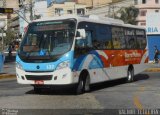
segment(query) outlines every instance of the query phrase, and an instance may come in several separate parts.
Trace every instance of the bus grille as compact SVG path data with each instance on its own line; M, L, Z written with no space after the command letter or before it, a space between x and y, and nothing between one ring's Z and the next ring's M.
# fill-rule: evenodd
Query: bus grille
M51 80L52 79L52 75L47 75L39 76L31 75L27 75L25 76L27 80Z

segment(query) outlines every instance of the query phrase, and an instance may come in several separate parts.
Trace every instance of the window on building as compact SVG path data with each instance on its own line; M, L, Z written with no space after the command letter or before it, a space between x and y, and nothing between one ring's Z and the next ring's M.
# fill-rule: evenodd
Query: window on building
M142 10L141 12L140 10L140 15L142 16L146 16L147 11L146 10Z
M77 15L85 15L85 10L83 9L77 9Z
M143 22L139 24L142 26L146 26L146 24L147 23Z
M55 14L58 15L62 15L63 13L63 9L61 8L55 8Z
M159 12L159 10L155 10L155 12Z
M158 4L159 2L159 0L155 0L155 3Z
M142 4L145 4L146 2L146 0L142 0Z
M138 0L134 0L134 4L137 5L138 5Z
M71 10L67 10L67 14L72 14L74 12Z

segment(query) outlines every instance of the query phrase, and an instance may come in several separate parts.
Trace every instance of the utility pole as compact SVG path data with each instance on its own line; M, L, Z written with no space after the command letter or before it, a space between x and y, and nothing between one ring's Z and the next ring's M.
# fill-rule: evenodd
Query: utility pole
M28 11L30 15L29 18L31 22L34 18L33 13L33 0L29 0L28 2L24 2L24 0L21 0L21 5L20 6L22 10L23 8L24 12L24 17L26 13L26 11ZM25 21L27 22L26 19ZM23 17L23 19L24 19L24 18Z
M19 15L17 16L21 16L19 17L21 18L27 22L28 24L29 22L25 17L20 15L18 11L14 10L15 13Z
M30 0L29 6L30 12L30 19L32 22L33 18L33 4L32 0Z
M92 7L93 9L94 5L93 0L91 0Z

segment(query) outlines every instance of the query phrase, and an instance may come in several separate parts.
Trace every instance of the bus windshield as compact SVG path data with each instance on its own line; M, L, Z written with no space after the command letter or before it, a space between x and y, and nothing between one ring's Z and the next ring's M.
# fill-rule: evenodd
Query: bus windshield
M49 21L38 22L34 22L29 25L28 30L21 44L20 49L18 53L21 59L25 60L36 61L36 60L40 61L45 61L45 62L50 60L51 61L55 59L55 57L58 57L69 51L71 47L74 37L75 33L76 21L73 19L69 19L67 20Z

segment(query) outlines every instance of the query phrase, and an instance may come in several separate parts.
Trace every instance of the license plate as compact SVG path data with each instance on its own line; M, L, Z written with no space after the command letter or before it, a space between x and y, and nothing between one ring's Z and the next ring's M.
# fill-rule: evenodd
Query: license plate
M35 83L36 85L40 85L44 84L44 81L42 80L36 80Z

